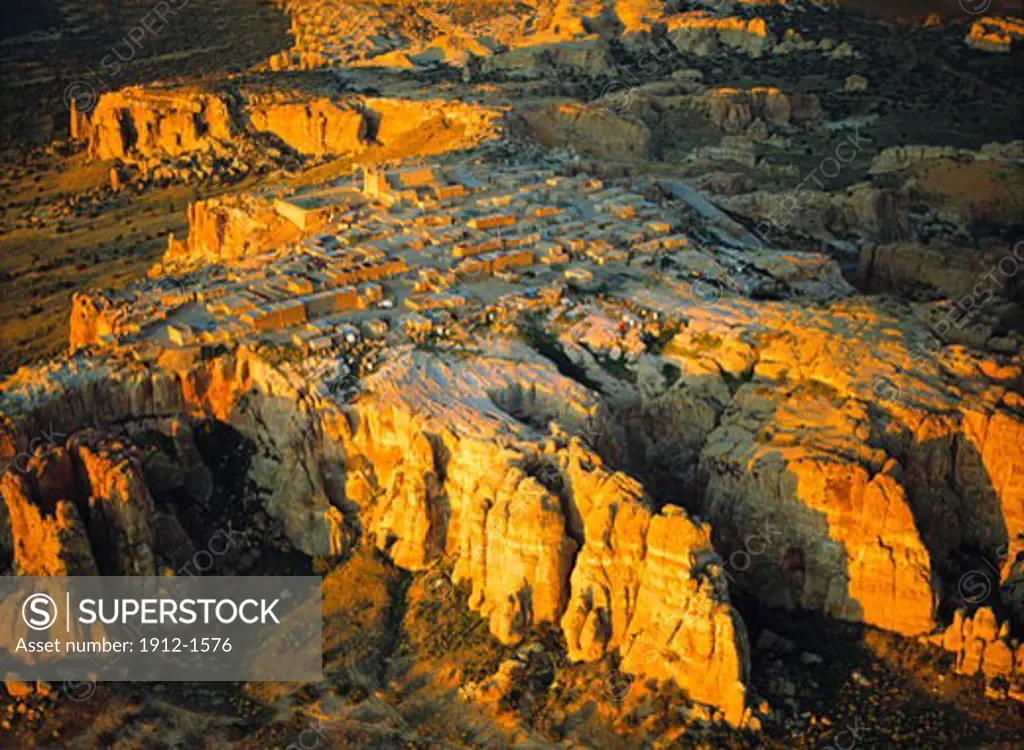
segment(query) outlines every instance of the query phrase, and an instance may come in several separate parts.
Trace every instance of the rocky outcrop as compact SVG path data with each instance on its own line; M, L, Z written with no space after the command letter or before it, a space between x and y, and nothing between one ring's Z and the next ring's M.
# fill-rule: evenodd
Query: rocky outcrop
M746 131L755 121L759 120L774 128L784 127L794 124L814 123L822 119L822 111L816 95L788 95L773 87L755 87L748 90L729 88L715 88L696 98L695 105L718 127L727 133L734 134Z
M581 452L571 452L568 473L585 540L572 575L572 596L561 622L571 660L592 661L615 649L622 655L622 671L661 681L674 680L696 700L721 706L729 722L739 724L745 708L745 684L749 674L749 657L745 626L728 603L720 563L711 546L709 526L695 524L681 508L667 506L660 515L652 512L639 484L620 475L596 477L585 470L586 462L594 459Z
M1015 257L1010 247L1000 251L976 251L949 244L934 242L927 245L908 243L881 245L867 244L861 250L859 272L868 288L875 291L899 290L912 293L915 289L934 296L959 298L964 295L968 304L982 306L996 296L1013 299L1021 285L1020 276L1012 271L1024 257L1024 244ZM1011 273L1000 272L1000 262Z
M520 46L488 57L481 64L481 71L486 74L499 74L514 80L526 80L568 72L593 76L612 73L613 68L609 61L605 45L598 39L584 39L577 41Z
M514 6L500 14L480 3L442 0L411 5L403 3L362 5L357 15L344 0L281 0L291 18L295 47L273 56L268 62L271 70L294 69L307 70L322 66L340 65L411 68L442 63L462 67L483 59L485 65L495 60L497 69L520 72L534 65L533 51L555 52L565 48L572 61L582 62L578 53L595 42L650 33L666 12L665 4L659 0L540 0Z
M1015 41L1024 39L1024 21L1012 18L986 17L972 23L971 29L964 39L968 46L981 51L999 53L1009 53Z
M166 173L155 169L160 160L206 152L227 158L240 151L251 152L270 135L305 157L317 157L358 154L373 146L395 149L398 156L434 154L474 145L497 134L501 111L449 100L330 97L289 93L269 95L234 91L211 93L184 88L154 86L134 87L102 95L93 111L87 115L77 111L72 112L73 130L88 142L92 159L118 159L145 167L149 174Z
M213 360L164 358L156 368L119 367L90 384L87 371L55 380L34 375L30 410L9 408L27 394L16 382L5 387L4 410L16 412L10 444L17 446L37 421L59 413L62 424L79 424L87 413L126 422L175 413L222 420L255 442L251 479L268 490L263 507L282 522L293 544L311 554L334 555L343 550L343 512L367 539L403 567L417 571L453 559L455 579L469 582L471 606L486 618L495 637L507 643L518 642L534 625L561 625L575 660L595 661L607 653L633 654L628 670L657 679L673 679L696 700L718 706L732 723L742 722L748 661L745 630L729 606L727 588L706 527L695 525L680 508L655 513L637 481L608 469L595 453L556 428L548 438L541 426L553 419L577 431L600 419L598 400L588 389L558 374L550 363L520 346L493 356L460 361L404 350L367 383L367 396L347 410L308 396L263 361L243 350ZM123 550L140 538L138 518L123 501L127 492L145 496L128 464L113 474L99 468L85 472L103 499L93 502L95 513L111 517ZM88 445L90 465L96 450L84 436L75 445ZM653 651L642 660L636 651L648 642Z
M549 147L570 147L585 155L623 159L642 159L646 156L651 137L650 130L641 122L624 115L615 114L604 107L594 107L572 102L565 102L521 109L517 111L524 118L531 132L540 142Z
M345 100L320 98L312 100L253 102L248 109L249 120L255 130L273 134L298 152L308 156L360 154L372 145L395 148L400 146L407 140L430 132L433 137L416 145L411 152L421 155L434 154L469 146L496 135L499 111L455 101L370 98Z
M796 230L817 236L860 236L876 242L893 242L914 237L907 220L901 197L892 190L876 187L868 183L859 183L838 194L819 190L796 190L780 192L754 192L720 200L729 209L763 223L768 231Z
M189 268L258 255L297 239L301 234L297 226L276 211L272 200L249 195L241 195L204 200L191 203L188 208L189 232L187 241L183 243L171 240L163 259L164 268L179 266Z
M763 223L766 232L792 229L823 238L856 236L879 245L926 239L945 226L965 230L993 224L1011 225L1022 220L1020 165L1023 160L1020 142L987 145L975 152L943 147L910 146L887 149L874 158L870 172L875 182L856 183L841 193L809 188L813 185L823 188L827 162L835 177L842 169L839 158L829 157L794 190L775 192L758 191L720 199L727 208ZM835 153L839 157L862 148L863 139L857 134L838 142Z
M357 506L363 530L401 566L416 570L447 556L455 561L455 578L471 582L470 604L489 620L492 633L505 642L517 642L534 624L557 621L567 599L569 575L578 544L570 534L560 499L549 487L535 452L505 443L524 429L488 399L477 383L487 383L497 391L521 389L520 377L529 371L540 378L523 403L556 416L555 383L561 379L531 365L505 368L498 362L483 362L482 367L463 370L444 362L429 363L409 353L382 371L370 384L375 396L351 417L358 420L349 438L341 425L345 458L345 498ZM414 376L426 364L433 376L422 380ZM463 409L444 410L448 403L465 403ZM577 419L585 417L588 406L583 402Z
M954 148L912 145L887 149L874 158L870 171L880 181L898 184L902 202L920 214L923 206L938 223L969 231L998 224L1011 226L1024 220L1024 170L1024 142L1013 141L1005 143L989 143L974 151Z
M770 51L776 40L764 20L759 18L747 19L736 17L717 17L703 11L693 11L666 18L667 36L681 52L702 56L716 53L724 46L756 58Z
M301 551L328 556L344 551L353 529L403 567L416 571L450 563L497 639L514 644L539 624L560 626L573 660L590 661L618 653L624 670L657 680L673 679L697 700L719 706L731 721L742 721L747 663L744 625L729 607L727 580L769 605L809 609L911 635L932 631L940 588L937 571L955 572L961 550L979 550L994 558L1008 541L1024 539L1024 506L1013 468L1024 463L1020 398L1007 389L1022 378L1020 364L986 362L949 348L915 356L924 327L854 299L817 308L725 297L709 307L687 305L685 327L660 353L680 371L668 392L652 387L652 406L611 415L594 391L558 373L550 361L512 340L491 341L470 358L395 349L356 403L344 407L314 394L307 379L242 349L209 358L201 351L167 351L155 359L109 355L100 368L87 359L16 374L3 388L4 450L12 456L52 421L73 434L92 420L160 423L169 415L223 421L255 444L250 478L266 491L263 504ZM37 526L49 533L47 563L31 562L21 530L12 534L22 568L65 569L77 559L71 540L93 531L93 518L116 532L98 548L123 551L98 563L119 569L149 543L146 506L125 499L146 496L130 454L82 435L69 442L67 463L89 465L74 486L91 488L71 495L87 513L39 507L29 489L16 489L28 502L7 503L13 531ZM711 527L697 524L673 502L659 509L636 480L614 470L576 437L598 429L641 465L674 449L686 478L677 502L711 520ZM616 424L623 418L656 420L663 413L673 429ZM649 366L643 352L625 366Z
M870 174L885 174L941 160L955 161L960 163L993 162L1008 165L1018 165L1024 162L1024 141L1017 140L1004 143L995 143L987 144L976 151L949 146L909 145L891 147L883 150L873 159Z
M225 100L218 96L188 89L160 89L150 90L140 87L131 87L101 96L87 123L82 123L78 112L77 131L89 142L89 155L98 159L127 159L160 155L174 156L194 151L213 149L220 142L225 143L232 140L235 128Z
M76 488L75 494L84 506L90 540L101 571L119 575L155 575L155 510L152 498L143 477L140 455L129 446L119 441L107 439L94 430L84 430L75 434L68 443L68 449L73 459Z
M686 564L679 557L681 539L692 545L689 563L700 565L702 557L712 553L708 527L697 529L681 510L667 507L663 515L652 518L648 532L646 561L637 599L636 612L630 622L622 664L625 671L658 681L671 680L698 701L720 706L727 722L739 726L746 712L746 683L749 678L749 652L746 629L738 613L727 604L722 589L724 583L722 569L711 567L709 575L680 576L680 568L686 571Z
M313 2L309 0L277 0L291 18L291 33L295 41L292 48L276 54L267 62L272 70L292 69L308 70L340 62L348 62L381 52L389 46L387 41L382 44L376 40L389 40L393 32L388 26L387 6L370 3L360 6L358 13L353 13L351 3L337 1Z
M700 472L707 481L702 505L729 549L744 550L744 544L772 523L781 526L780 538L759 544L765 551L754 559L749 577L754 594L774 606L816 609L839 619L867 622L889 630L912 634L926 632L933 627L938 585L933 579L929 554L917 531L895 462L880 456L864 456L876 465L864 466L831 452L793 444L790 436L770 440L774 425L821 406L801 399L796 403L773 403L755 386L745 386L701 452ZM854 421L839 428L854 436L858 426Z
M626 34L641 31L650 31L652 24L660 20L665 11L666 4L659 0L616 0L615 7L616 16L623 25L623 30Z
M74 484L73 466L69 452L61 447L31 458L23 471L9 471L0 478L0 489L8 518L13 545L13 562L15 572L20 575L35 576L98 575L98 569L90 546L86 529L70 492Z
M75 292L72 296L72 306L70 320L69 345L72 352L80 348L99 343L107 336L117 336L124 332L128 312L126 306L115 303L106 295L98 291L86 293Z
M444 153L474 146L484 141L497 137L500 131L503 112L499 109L461 102L457 100L435 99L365 98L363 102L369 123L369 135L376 142L396 155L405 154L421 156Z
M990 607L980 607L970 615L963 609L957 609L954 614L953 621L945 631L928 639L955 655L957 672L964 675L983 674L987 681L1004 680L1002 687L989 687L999 694L1005 694L1019 701L1024 701L1024 644L1009 636L1009 622L1000 623Z
M470 605L489 619L492 634L504 642L517 642L531 627L545 622L561 624L572 660L593 661L612 651L634 655L629 671L663 680L674 679L698 701L723 707L730 722L742 720L748 659L743 624L730 609L707 527L698 527L678 508L655 514L637 481L605 468L600 458L580 442L555 435L545 440L524 423L542 425L552 418L577 430L599 418L593 394L516 349L517 359L477 359L467 363L431 361L416 353L403 355L369 382L373 397L359 406L360 420L346 444L346 497L359 506L364 527L399 564L416 569L444 556L455 559L454 578L471 583ZM648 657L636 657L643 643Z
M84 430L74 435L65 446L52 445L48 451L29 460L22 471L11 472L4 477L3 494L14 543L14 563L16 570L25 575L155 575L155 511L152 498L143 479L138 455L126 444L103 437L96 430Z
M320 98L311 101L251 106L248 111L250 122L256 130L272 133L298 152L305 155L346 154L358 153L366 148L367 123L364 115L358 107L342 102L335 102L325 98Z
M645 445L640 463L660 463L686 487L692 486L694 461L698 461L698 486L684 503L711 522L718 550L745 570L734 582L769 605L818 609L838 618L864 622L911 635L933 629L942 573L959 577L958 554L976 548L995 561L1024 531L1020 483L1013 479L1022 444L1020 398L1003 390L1021 377L1020 365L969 364L954 350L926 344L926 329L853 299L829 305L827 316L786 305L758 304L755 319L747 317L743 302L722 300L710 307L687 309L688 325L662 353L681 370L675 398L691 404L675 422L678 429L627 430L632 452ZM650 462L650 456L665 455L677 447L675 462ZM780 526L770 541L757 539L771 524ZM650 418L642 410L630 412L632 420Z
M124 423L175 415L198 420L214 419L231 425L257 447L250 471L251 480L267 492L264 508L271 517L279 520L294 546L311 555L335 556L345 548L342 513L333 504L321 472L310 468L319 466L320 436L318 423L305 404L304 389L278 373L273 367L244 349L230 356L209 359L199 350L170 352L144 364L112 356L99 369L95 361L77 359L42 371L24 371L7 382L0 396L0 407L9 418L0 431L0 445L10 457L26 451L31 439L53 425L68 435L95 423ZM135 481L102 474L96 475L112 492L121 493ZM119 495L107 505L116 509Z

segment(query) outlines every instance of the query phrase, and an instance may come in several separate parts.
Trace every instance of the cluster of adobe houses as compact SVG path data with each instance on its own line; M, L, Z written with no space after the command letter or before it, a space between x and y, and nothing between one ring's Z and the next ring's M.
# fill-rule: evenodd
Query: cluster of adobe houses
M379 314L358 314L398 305L405 310L403 325L420 333L471 309L479 310L479 293L490 285L492 298L502 294L502 284L516 283L531 265L530 277L594 289L604 266L622 264L634 256L684 248L690 240L658 207L638 194L585 175L567 176L549 168L518 166L498 167L471 165L439 167L363 168L353 184L276 200L274 210L300 228L305 240L263 256L245 258L203 276L186 300L199 304L183 304L167 314L166 337L173 345L277 336L309 350L326 350L351 339L354 332L376 336L387 330Z

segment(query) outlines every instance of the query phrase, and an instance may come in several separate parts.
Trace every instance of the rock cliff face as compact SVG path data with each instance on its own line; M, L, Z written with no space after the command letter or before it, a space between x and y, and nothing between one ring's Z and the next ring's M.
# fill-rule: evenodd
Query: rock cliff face
M616 474L599 481L592 489L580 481L573 484L586 539L572 575L572 597L562 621L570 658L587 661L616 650L621 654L623 671L661 681L672 679L699 700L720 705L731 723L738 723L745 707L745 684L749 674L749 655L744 622L728 604L720 561L712 550L709 526L695 524L680 507L667 506L662 513L653 513L638 483ZM572 456L568 475L580 475L587 457Z
M109 377L92 377L93 369L23 374L5 387L5 411L17 416L4 427L6 451L18 450L38 426L53 418L74 435L66 452L80 456L91 529L107 529L113 538L93 539L93 549L113 552L117 568L145 572L152 544L151 501L131 451L79 430L91 416L117 422L148 421L168 413L226 422L257 444L251 479L269 491L263 507L282 522L294 545L310 554L335 555L343 550L346 524L353 525L400 566L415 570L454 562L453 578L470 582L472 606L486 618L495 637L507 643L517 643L533 626L546 623L562 626L574 660L592 661L617 650L631 673L675 681L696 700L718 706L733 724L743 721L748 658L743 622L728 605L727 588L706 527L695 525L680 508L655 513L637 481L606 468L598 455L557 428L546 438L542 425L553 419L578 429L602 417L593 394L526 350L514 348L497 358L484 357L461 363L406 350L367 383L369 395L347 411L306 394L258 358L243 350L211 360L165 358L154 368L119 366ZM46 570L67 569L86 534L71 505L60 506L50 522L22 475L7 474L4 489L21 571L55 560ZM53 539L40 563L32 563L26 547L27 529L38 526Z
M146 156L158 153L174 156L192 151L212 149L217 142L228 142L233 138L234 126L227 105L222 98L190 90L148 90L141 87L133 87L103 95L85 124L77 117L77 130L89 143L89 155L98 159L127 159L134 155Z
M755 87L748 90L729 88L712 89L697 99L696 104L716 125L728 133L739 133L744 131L758 119L774 127L816 122L822 119L822 111L818 97L814 95L788 95L773 87Z
M497 136L500 130L500 122L503 112L499 109L444 99L425 99L421 100L371 97L363 100L368 124L368 136L386 148L398 149L406 144L402 150L417 155L437 154L469 147Z
M89 536L101 569L121 575L155 575L154 549L155 545L155 510L152 498L143 476L139 454L123 443L106 439L93 429L77 432L69 442L69 448L73 461L78 494L85 507Z
M1004 143L998 142L986 144L977 150L960 149L950 146L934 146L910 144L888 148L879 153L872 161L870 172L875 175L901 171L939 161L950 160L969 164L991 162L1008 166L1021 163L1024 159L1024 141L1016 140Z
M397 148L405 155L433 154L473 145L496 134L500 111L457 101L347 97L335 99L261 95L232 90L211 93L168 87L131 87L102 95L92 113L71 112L75 133L88 142L90 157L146 164L153 157L170 158L207 151L224 156L251 147L262 136L271 135L304 156L347 155L359 154L372 145Z
M547 439L523 422L540 426L553 419L576 429L601 421L599 405L589 390L553 372L548 364L515 349L521 359L475 359L470 363L438 362L413 352L399 358L370 382L374 397L358 406L359 421L346 445L347 466L346 497L358 505L364 526L398 564L415 569L446 556L455 560L454 577L472 584L471 604L489 619L493 635L506 642L517 642L531 626L546 622L561 624L573 661L592 661L617 650L627 671L661 680L674 679L698 701L719 705L734 724L742 720L748 660L745 630L739 617L732 611L707 527L696 526L680 508L655 513L637 481L606 468L600 458L576 439L565 440L558 429Z
M133 365L126 361L106 361L115 370L97 369L94 363L82 359L38 373L25 371L6 385L3 411L11 417L3 427L0 442L6 457L26 452L33 437L52 427L70 435L93 423L127 423L178 416L195 420L214 419L230 425L254 442L259 450L250 471L253 481L269 493L264 507L272 517L280 519L296 547L312 555L333 555L342 551L342 514L330 502L321 474L308 468L320 465L314 457L318 449L317 424L305 403L302 390L257 357L242 349L237 355L206 359L201 352L169 353L151 366ZM96 481L113 481L117 494L132 484L128 479L121 485L99 473Z
M843 193L833 193L817 190L794 190L775 193L760 191L734 196L722 201L729 209L766 224L770 230L798 229L812 235L859 236L875 242L894 242L913 238L913 231L907 222L904 197L891 190L874 186L869 183L858 183Z
M926 206L936 221L955 226L972 233L994 224L1011 226L1024 221L1024 211L1019 196L1023 184L1024 142L1016 141L988 143L975 150L933 146L910 145L887 148L873 158L870 173L880 184L884 181L899 195L903 204L919 211Z
M713 552L710 527L696 525L672 505L658 513L637 481L608 469L593 451L556 429L548 438L541 426L553 419L577 432L605 424L609 417L593 393L519 349L458 363L407 350L367 383L370 396L345 411L314 399L246 351L212 360L166 361L156 371L125 371L90 386L88 373L53 373L33 390L33 410L6 431L12 451L50 419L77 430L92 412L119 422L178 412L223 420L254 440L267 454L252 467L257 482L273 491L265 503L300 548L319 555L343 549L345 516L400 566L414 570L454 562L453 575L472 586L471 605L486 617L496 638L512 643L541 622L560 624L573 659L588 661L618 651L624 670L685 685L696 699L722 706L730 717L742 715L746 647L741 622L728 607L721 560ZM682 499L710 518L721 550L744 553L751 563L728 577L770 605L806 608L912 635L934 628L939 571L964 547L991 551L1024 537L1024 503L1012 471L1022 460L1020 406L985 377L953 398L943 381L959 365L946 354L933 366L914 360L897 322L855 303L843 303L825 320L786 305L760 305L756 338L748 339L737 308L721 305L670 343L664 356L688 364L678 388L684 401L707 405L707 416L671 420L679 437L664 432L651 442L681 439L680 460L690 467L699 462L697 497ZM85 434L73 438L61 463L77 462L90 490L33 495L23 477L9 473L5 487L18 568L24 570L90 569L82 535L93 537L93 549L117 550L105 568L147 570L151 528L145 488L131 459L114 459L124 447L108 447ZM866 336L891 358L872 360L857 348ZM84 513L45 498L88 497ZM717 371L748 380L732 397ZM50 539L41 547L26 542L31 527ZM1021 374L1011 369L991 376L1008 383ZM110 529L114 537L97 543L98 529ZM654 409L633 418L654 419Z
M0 493L3 497L10 526L9 531L12 542L14 571L19 575L38 576L96 575L98 571L85 528L75 504L63 494L73 481L71 462L67 451L61 449L31 460L26 472L6 472L0 480Z
M753 558L736 582L771 605L819 609L834 616L913 635L933 628L940 570L959 575L954 561L962 549L981 549L993 560L1024 533L1022 486L1013 477L1022 452L1020 398L1005 388L1020 381L1021 367L970 364L954 349L926 349L929 334L859 300L830 305L828 317L787 305L762 304L757 307L757 322L747 320L743 304L720 303L710 312L693 309L690 324L665 351L666 358L681 356L680 398L707 405L707 415L722 414L710 433L707 418L673 420L694 430L688 437L664 432L666 443L679 439L678 476L692 472L693 445L699 445L699 490L688 505L710 519L723 551ZM779 536L755 555L746 545L770 523L780 525ZM722 372L739 385L722 409L723 390L712 387Z
M839 619L862 621L899 632L913 634L931 630L938 596L927 549L920 538L903 489L896 478L897 464L879 455L862 457L868 467L831 453L792 444L784 425L796 426L805 414L803 430L836 430L837 437L849 428L851 438L865 421L866 414L836 414L831 407L812 398L779 403L756 386L744 386L701 454L701 473L708 479L703 504L717 531L730 539L729 548L745 551L745 542L771 523L779 524L782 532L752 564L749 572L750 588L766 602L776 606L815 609ZM818 410L829 413L821 425L813 415ZM778 428L780 439L765 438Z
M357 109L325 99L317 99L312 101L292 104L258 105L249 108L249 119L256 130L272 133L300 153L308 155L355 153L366 147L367 123L363 114Z
M87 429L75 434L66 446L52 446L48 452L40 452L5 475L0 486L11 520L15 570L24 575L155 575L154 551L155 545L153 501L142 475L138 454L121 442L105 438L95 430Z
M683 326L656 356L633 353L637 392L609 400L556 370L551 361L512 339L489 340L470 357L430 353L407 346L393 349L356 402L344 406L311 390L317 385L244 349L218 353L195 350L111 354L104 360L77 359L15 374L3 387L2 456L17 456L51 425L73 436L23 472L7 472L3 488L16 569L149 571L157 556L151 495L161 473L141 470L129 443L85 429L93 423L143 425L170 436L176 424L216 420L240 432L255 448L249 477L264 490L263 505L297 548L311 555L336 556L358 535L408 570L444 570L471 587L470 606L480 612L499 641L515 644L538 624L560 627L572 661L592 661L617 654L624 671L655 680L674 680L696 700L718 706L732 723L743 722L748 661L744 624L728 603L731 584L772 606L804 608L910 635L933 631L944 578L955 581L966 549L996 559L1024 541L1024 489L1015 470L1024 462L1022 368L1013 358L983 359L952 346L924 349L930 333L921 321L863 297L829 303L757 302L726 296L710 306L686 305ZM639 482L615 468L658 465L674 484L654 501ZM647 376L667 363L680 372L672 384ZM612 465L576 435L591 435ZM587 371L589 353L580 349L575 364ZM710 526L690 520L690 511L710 520ZM656 308L656 293L642 299Z
M1014 248L965 253L962 248L951 244L933 243L926 245L914 243L896 243L883 245L866 245L861 251L859 269L861 276L871 290L885 290L918 291L930 296L958 298L968 294L975 304L985 304L995 296L1013 299L1021 287L1021 277L1016 273L1009 275L999 272L1000 261L1007 270L1013 267L1018 258L1024 258L1024 244Z
M764 20L759 18L747 19L736 17L716 17L702 11L694 11L669 17L665 20L669 38L680 51L701 56L712 54L720 49L722 45L744 53L756 58L770 51L775 41Z

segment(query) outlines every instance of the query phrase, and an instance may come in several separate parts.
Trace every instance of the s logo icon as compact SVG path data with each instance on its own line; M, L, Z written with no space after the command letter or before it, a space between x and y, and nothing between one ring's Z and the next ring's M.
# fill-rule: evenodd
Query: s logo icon
M57 606L52 597L43 593L35 593L26 598L22 608L22 618L27 626L38 631L46 630L57 620L58 614Z

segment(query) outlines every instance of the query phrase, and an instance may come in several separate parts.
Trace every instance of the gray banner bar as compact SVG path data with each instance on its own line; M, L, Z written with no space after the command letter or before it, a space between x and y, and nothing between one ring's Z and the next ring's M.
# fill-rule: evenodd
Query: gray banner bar
M22 680L65 680L74 675L97 681L319 681L322 677L322 578L312 576L221 577L0 577L0 675L15 676Z

